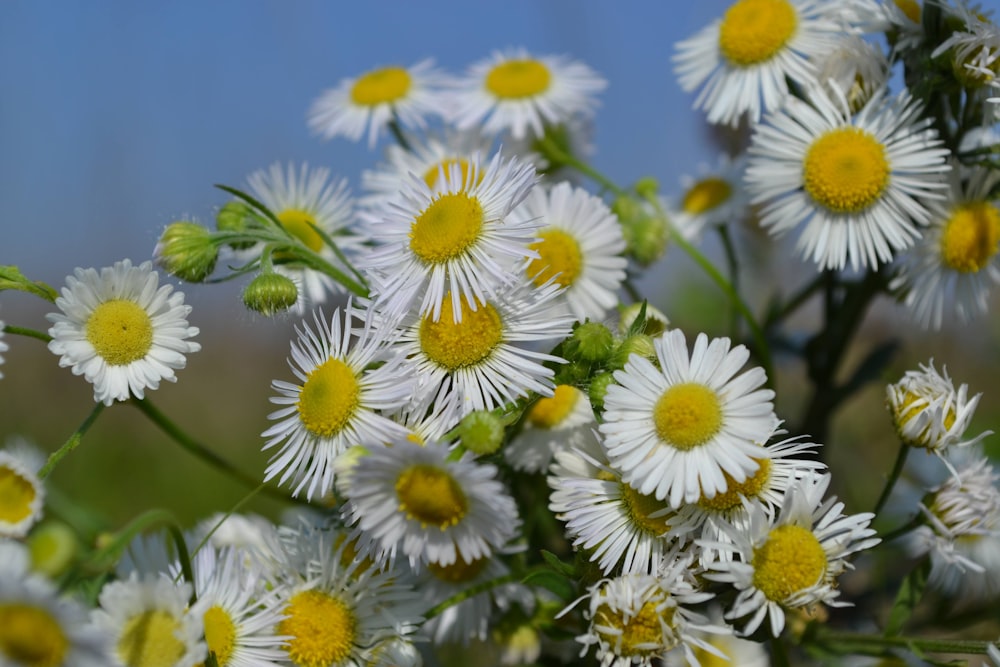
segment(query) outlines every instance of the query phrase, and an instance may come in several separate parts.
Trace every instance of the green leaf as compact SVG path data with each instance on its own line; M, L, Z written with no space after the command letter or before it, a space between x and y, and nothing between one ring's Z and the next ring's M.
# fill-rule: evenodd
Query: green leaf
M891 609L884 633L888 637L897 635L902 631L903 627L922 598L931 566L929 559L925 559L922 563L912 570L903 581Z
M575 598L577 593L576 588L571 580L565 576L549 570L537 570L530 573L522 579L522 584L539 586L546 589L553 593L564 601L568 602Z
M575 567L562 561L561 559L552 552L542 549L541 554L544 560L558 573L571 577L575 576Z
M50 302L54 302L58 295L57 291L47 284L37 281L31 281L23 275L17 266L11 265L0 266L0 291L9 289L21 291L33 294L42 298Z

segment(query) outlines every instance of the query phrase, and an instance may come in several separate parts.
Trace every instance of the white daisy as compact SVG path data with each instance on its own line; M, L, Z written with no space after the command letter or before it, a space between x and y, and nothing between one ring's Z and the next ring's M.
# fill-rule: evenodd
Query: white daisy
M41 518L44 503L45 489L37 475L39 468L29 464L9 450L0 450L0 537L19 538L26 536L31 527Z
M261 434L266 440L264 450L280 445L278 452L272 457L265 474L265 482L281 473L280 484L292 478L296 495L305 488L307 498L327 493L332 489L334 473L333 461L352 444L379 445L406 433L401 426L378 413L383 410L392 410L405 404L414 388L401 368L399 356L387 354L383 334L371 328L371 317L364 317L349 301L345 308L343 325L339 307L329 321L314 313L315 332L306 322L297 332L298 340L292 343L289 363L300 384L276 380L271 385L279 393L270 401L282 407L268 416L275 424ZM355 329L355 319L363 319L363 327ZM368 368L371 363L385 361L378 368Z
M772 634L777 638L785 624L784 610L807 606L818 602L832 606L846 606L836 599L839 595L836 578L852 565L846 560L849 555L876 545L881 541L868 526L874 515L870 513L845 516L841 513L844 506L833 497L823 501L830 479L829 472L821 475L810 472L792 485L786 493L778 517L774 520L760 503L748 503L749 520L743 528L728 527L730 542L713 545L731 551L733 558L716 561L712 565L714 571L704 575L709 579L731 583L740 591L725 617L729 619L737 619L750 615L742 631L744 635L752 634L767 616Z
M470 66L467 75L455 82L450 120L460 129L479 127L487 134L496 135L506 130L517 140L529 135L540 137L545 133L545 125L557 125L568 121L577 114L590 114L597 104L595 96L605 88L606 81L584 64L557 55L533 56L523 48L493 53L490 57Z
M952 70L956 79L963 88L975 90L993 82L1000 73L1000 28L989 19L978 6L972 7L965 3L961 3L947 12L960 22L963 29L955 31L932 51L931 58L937 58L945 54L951 62Z
M276 528L271 522L262 516L251 514L228 514L216 513L199 522L193 530L193 542L200 545L202 541L218 550L228 547L234 547L246 552L266 553Z
M528 348L539 341L556 341L569 335L571 321L568 316L551 312L551 303L558 294L558 285L550 284L541 289L523 281L501 296L471 304L463 298L459 310L452 310L452 300L446 295L439 319L412 313L401 323L397 346L412 376L420 378L421 392L442 401L454 401L461 416L476 410L489 410L527 396L532 392L545 396L552 396L554 371L544 364L565 363L561 358Z
M47 580L30 571L30 554L25 546L9 540L0 540L0 664L16 667L107 667L110 660L110 636L87 623L87 613L79 604L69 598L59 596L54 585Z
M585 441L595 441L593 429L596 425L592 407L586 394L572 385L560 384L555 387L551 397L541 397L529 407L521 431L503 448L504 458L514 469L530 473L541 473L547 469L555 453L564 449L579 449L585 446Z
M342 80L337 87L326 91L313 103L308 112L309 127L326 139L342 136L356 142L367 132L369 149L374 146L380 134L391 121L397 120L406 127L426 128L426 118L431 115L444 116L447 108L447 96L441 91L449 78L434 67L433 61L428 59L409 67L394 65L373 69L357 77Z
M146 388L157 389L161 380L176 381L174 371L187 365L185 355L198 351L200 344L186 340L198 334L198 328L189 326L186 318L192 307L183 304L184 295L168 285L158 286L158 275L148 261L135 268L128 259L100 270L77 268L54 303L63 312L47 314L47 319L54 324L48 332L52 339L48 345L50 351L60 356L59 366L69 366L75 375L82 375L94 385L94 399L107 405L133 397L142 399Z
M673 59L681 87L686 91L700 90L693 105L706 112L710 123L736 126L745 112L754 124L760 119L761 113L776 109L789 94L786 79L803 86L815 78L815 66L813 61L831 50L840 38L844 27L828 15L832 6L819 0L739 0L731 5L722 19L717 20L689 39L677 43Z
M399 551L406 556L412 566L431 563L448 566L460 559L468 563L488 556L505 545L518 531L520 523L515 503L497 477L497 469L493 465L476 463L467 452L459 460L448 460L448 447L433 441L422 446L405 439L386 447L372 448L368 455L359 459L353 468L343 515L346 521L357 526L360 554L373 553L377 562L392 562Z
M834 50L825 55L819 63L816 78L817 84L825 88L827 95L836 95L835 90L846 100L852 112L857 112L871 99L874 94L885 86L889 76L890 62L880 47L864 39L859 35L846 35Z
M564 302L574 317L581 322L587 319L600 320L618 301L616 294L626 276L625 243L619 221L602 200L563 181L550 189L535 188L510 216L523 221L538 220L542 226L537 232L539 239L528 246L539 255L528 264L527 273L538 287L551 280L564 288L559 300Z
M982 394L968 398L968 386L964 383L956 390L945 368L943 375L936 370L932 361L927 365L920 364L920 371L909 370L897 383L888 385L886 389L886 402L898 436L903 442L912 447L922 447L940 456L953 447L962 447L975 444L991 433L988 431L967 440L962 439L973 417Z
M584 442L582 447L562 450L556 453L548 480L551 490L549 508L557 518L565 522L567 535L576 549L584 550L591 561L596 562L605 576L615 572L640 574L654 572L671 545L666 536L674 519L674 513L666 502L640 493L622 481L620 473L610 466L601 444L593 438Z
M695 177L686 174L681 181L682 191L675 201L668 202L668 209L673 224L684 233L684 238L697 238L705 228L721 225L737 224L743 221L749 213L749 197L742 183L745 166L744 157L734 158L722 155L714 168L710 169L704 165L699 168L699 174Z
M334 180L327 168L311 168L304 162L297 170L291 162L284 169L280 163L274 163L268 169L255 171L247 179L247 191L270 210L293 239L347 275L351 275L351 269L326 242L317 228L330 238L350 264L354 265L363 248L363 239L353 231L354 215L353 202L345 179ZM307 306L324 303L330 293L344 293L346 288L327 274L294 261L294 255L279 249L271 255L277 271L295 282L300 295L292 309L297 314L303 314ZM238 255L260 254L261 248L257 247Z
M992 287L1000 282L1000 209L991 197L991 191L1000 180L1000 173L993 169L974 167L956 168L951 172L945 200L930 203L931 222L917 245L902 258L899 273L889 287L904 290L903 300L921 326L937 330L955 314L961 325L988 312L988 298ZM962 177L967 177L963 185Z
M692 630L691 635L709 644L715 650L712 652L696 646L691 648L697 663L702 667L723 667L729 665L736 667L770 667L771 662L767 651L761 643L740 638L734 635L731 628L724 621L721 606L714 604L710 607L708 618L714 625L727 629L725 633ZM664 656L663 667L688 667L693 663L689 663L684 651L678 648Z
M757 470L758 444L764 442L778 425L772 406L773 391L759 388L767 381L763 369L756 367L736 376L749 357L749 351L742 345L732 348L729 338L710 339L704 334L699 334L689 358L685 334L676 328L653 340L660 368L634 353L623 369L614 372L615 383L607 387L604 420L600 427L611 464L623 473L622 479L644 494L652 494L658 499L668 498L673 507L726 491L725 472L740 483Z
M817 87L812 89L811 104L794 98L755 129L749 150L750 158L745 180L754 204L762 204L761 224L776 236L805 224L796 246L823 269L873 267L891 261L894 252L909 247L919 235L918 225L926 225L931 216L923 200L942 196L937 192L945 186L939 175L949 170L947 149L941 147L930 118L920 119L921 107L906 91L891 100L878 93L854 116L845 98L838 93L832 99Z
M453 311L459 313L461 300L474 304L487 298L512 281L525 259L535 255L525 247L535 240L539 221L515 221L507 214L527 196L536 179L533 167L513 159L505 162L498 152L484 168L477 154L467 168L457 162L442 168L433 188L413 174L405 185L400 199L390 204L391 210L381 223L371 225L372 236L382 244L373 249L365 262L371 272L373 297L378 308L389 318L409 312L422 291L423 297L417 309L421 315L430 313L438 320L446 293L450 291Z
M202 641L203 629L201 617L187 612L187 608L192 588L187 582L176 583L165 574L141 578L134 574L126 580L110 582L102 588L99 598L99 608L91 612L92 624L112 637L114 666L119 667L140 667L152 664L168 664L172 667L194 667L207 658L206 644Z

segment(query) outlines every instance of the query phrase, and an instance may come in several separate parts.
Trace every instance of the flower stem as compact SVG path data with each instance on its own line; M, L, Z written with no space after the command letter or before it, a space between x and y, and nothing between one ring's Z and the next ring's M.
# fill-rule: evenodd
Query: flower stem
M877 515L884 506L888 499L903 469L910 447L905 443L901 441L898 453L892 469L873 511Z
M97 403L89 415L80 426L67 440L59 449L51 454L46 462L38 473L40 479L46 478L60 461L80 444L83 436L91 426L106 406L102 403Z
M400 125L397 117L394 113L388 124L389 129L399 146L408 152L413 152L412 146L407 138Z
M544 149L545 156L554 162L570 167L580 172L600 185L605 189L613 193L618 197L627 196L626 191L589 165L579 160L562 149L549 136L543 136L538 143L540 147Z
M894 647L941 653L985 654L991 642L981 640L941 639L893 636L889 637L848 632L829 631L818 627L810 639L811 641L828 647L840 654L857 653Z
M44 342L50 342L53 338L46 333L28 328L9 325L5 325L1 328L4 332L27 337L35 338Z
M511 573L489 580L463 590L450 597L431 608L424 615L425 619L429 620L451 607L480 593L510 582L517 580L517 576L512 573Z

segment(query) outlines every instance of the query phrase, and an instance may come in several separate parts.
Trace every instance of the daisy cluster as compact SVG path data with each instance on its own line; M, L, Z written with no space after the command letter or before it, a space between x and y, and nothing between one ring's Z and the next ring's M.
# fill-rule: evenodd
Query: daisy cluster
M853 650L879 656L919 640L831 640L827 626L881 624L881 607L893 606L885 635L898 634L901 610L877 585L853 623L829 614L862 596L844 575L882 540L872 525L883 508L904 526L890 534L942 598L989 603L1000 596L1000 478L970 432L980 398L929 363L886 388L886 405L902 448L874 512L851 513L834 494L821 443L832 412L872 371L839 386L835 366L870 299L880 292L897 297L926 329L985 313L989 288L1000 279L997 165L989 162L1000 39L987 14L963 2L737 0L720 19L675 47L676 75L711 123L731 126L743 145L684 181L677 196L662 195L651 178L621 188L589 166L590 132L604 80L588 66L563 56L499 50L456 76L427 61L374 68L323 92L308 111L308 126L323 138L394 142L360 179L360 194L325 167L276 163L251 173L216 213L214 228L183 219L165 228L153 252L156 266L192 284L251 274L241 298L251 312L295 315L286 377L273 380L262 448L271 454L261 479L295 505L279 522L237 513L215 516L187 532L155 512L76 555L73 536L42 523L48 473L80 442L89 422L48 460L23 444L0 449L0 665L158 667L346 667L436 664L596 664L607 667L785 663L785 638L825 661ZM61 364L92 384L96 410L130 401L165 426L146 397L200 349L183 294L162 282L153 262L122 261L101 269L77 269L59 293L0 266L0 281L53 302L46 342ZM695 244L711 231L729 245L729 230L753 219L772 237L796 233L798 252L825 274L758 325L731 281L709 267L741 315L730 336L688 335L635 289L634 279L674 242L704 264ZM816 392L808 415L794 431L776 411L770 344L803 358ZM822 286L829 327L802 345L774 331ZM921 498L887 504L910 450L924 449L944 472L918 484ZM193 450L198 446L172 423L163 429ZM139 535L156 521L171 526L167 534ZM584 188L582 176L600 184L600 194Z

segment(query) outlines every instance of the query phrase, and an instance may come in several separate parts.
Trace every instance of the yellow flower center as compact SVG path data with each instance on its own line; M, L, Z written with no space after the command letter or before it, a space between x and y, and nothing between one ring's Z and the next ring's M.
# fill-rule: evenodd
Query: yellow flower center
M443 194L433 200L416 218L410 229L410 248L416 256L424 262L430 264L444 263L461 255L478 239L484 224L484 211L478 199L463 192Z
M682 383L669 387L661 396L653 408L653 418L657 433L662 441L678 449L686 451L706 443L719 432L722 425L722 409L718 396L706 386L695 383Z
M684 194L682 207L685 212L696 215L714 209L730 199L732 192L732 187L726 180L716 177L711 177L699 181L695 184Z
M352 368L339 359L330 358L309 373L304 383L296 406L302 423L309 432L319 437L331 437L337 434L348 424L358 407L360 394L360 386Z
M216 605L207 610L203 617L205 638L209 652L214 653L218 667L227 667L234 650L236 638L236 627L229 613L220 606Z
M298 667L328 667L334 664L340 664L351 656L357 633L357 619L352 609L342 600L317 590L306 590L293 595L285 609L285 618L278 623L276 634L290 637L284 647L291 661Z
M468 563L459 556L454 564L444 566L434 563L427 564L428 570L437 578L442 581L453 584L459 584L471 581L477 577L485 568L489 561L486 557L480 558Z
M117 653L120 660L128 667L172 667L186 652L185 644L177 635L181 625L180 621L169 612L157 609L144 611L132 617L125 623L117 644Z
M25 667L56 667L64 664L64 659L69 647L69 642L58 621L46 610L36 606L16 602L0 604L0 657L5 657L17 665Z
M396 66L377 69L366 73L357 79L351 90L351 97L354 103L363 106L374 106L381 104L394 102L404 97L409 93L412 82L411 77L405 68Z
M99 356L112 366L127 365L145 357L152 346L153 338L153 328L151 318L142 307L132 301L120 299L113 299L99 304L92 312L84 327L86 337Z
M444 530L459 523L468 511L468 501L464 492L460 485L448 471L431 465L417 464L403 470L396 480L395 489L400 502L399 509L406 514L407 518L419 521L422 528L432 525Z
M494 67L487 75L485 83L487 90L500 99L521 99L536 96L548 89L551 82L551 74L548 68L541 62L531 59L509 60Z
M809 148L804 159L803 170L804 189L817 204L835 213L856 213L866 209L879 200L889 183L890 169L883 146L873 135L854 127L844 127L827 131L815 140Z
M671 627L674 613L673 607L667 607L662 610L657 609L659 600L649 600L643 604L640 610L626 621L623 614L607 605L600 606L595 613L593 620L594 625L616 628L621 631L621 649L615 653L624 656L646 656L665 652L677 645L677 638L673 636L664 636L663 622ZM617 640L616 635L596 629L598 635L614 647Z
M945 226L940 240L942 261L952 270L963 273L976 273L983 269L996 254L1000 240L1000 211L988 202L972 202L957 207L952 213Z
M742 507L742 496L751 499L757 497L767 488L771 470L771 460L767 458L755 459L758 464L757 472L749 476L741 483L736 482L729 474L723 471L727 486L725 492L717 493L713 498L706 498L703 494L697 504L704 510L716 513L724 513Z
M428 168L424 175L424 180L428 187L433 190L437 184L442 168L446 177L450 172L452 165L459 165L461 176L461 182L451 184L455 186L461 185L463 189L472 185L468 181L471 168L471 164L469 160L465 158L447 158ZM482 170L478 171L476 185L482 182L483 176Z
M341 565L345 569L356 563L356 567L355 572L360 573L368 571L374 564L370 557L366 557L359 559L357 548L357 538L346 542L346 535L340 535L335 542L335 549L343 546L339 560Z
M287 231L314 252L320 251L323 246L323 239L313 227L317 222L313 213L300 209L287 209L275 214L279 221Z
M551 429L556 427L572 413L582 392L572 385L559 385L555 387L554 396L540 398L532 407L528 415L528 422L537 429Z
M751 564L754 568L753 585L771 601L780 602L792 595L819 583L827 569L827 558L822 546L811 530L794 524L785 524L771 530L765 543L754 549Z
M914 446L932 447L935 443L930 441L930 433L935 424L929 422L918 434L911 433L904 437L903 432L909 422L922 413L928 408L928 397L907 390L899 406L895 410L894 417L897 427L897 432L909 445ZM945 430L950 430L956 421L957 415L952 404L943 417L943 426Z
M37 496L37 491L31 480L26 478L11 468L2 465L0 469L0 522L11 524L16 524L29 517L32 513L31 505Z
M663 535L670 529L669 518L673 516L673 512L662 512L670 506L667 502L658 500L652 495L643 494L624 482L619 482L620 495L625 510L633 526L650 536L659 537ZM652 515L658 512L662 513L655 517Z
M531 261L528 267L527 272L537 286L541 286L554 277L556 283L564 287L572 285L582 270L582 254L577 240L570 234L560 229L550 228L539 233L540 240L529 245L529 248L538 252L540 257Z
M921 21L921 8L919 4L916 0L894 0L894 4L912 21L919 24Z
M66 571L76 555L78 548L78 540L74 531L67 524L57 521L50 521L40 525L32 531L28 541L32 565L32 569L53 578L57 577ZM0 499L0 506L5 502Z
M480 304L476 311L469 309L467 301L463 298L461 303L460 322L455 322L450 292L444 298L441 308L440 319L435 322L429 314L421 322L419 333L421 348L428 358L449 371L475 365L487 358L503 340L503 323L497 310L491 304Z
M721 53L733 66L746 67L767 61L777 54L795 33L798 19L795 10L787 0L739 0L727 10L720 25L719 38L719 48Z

